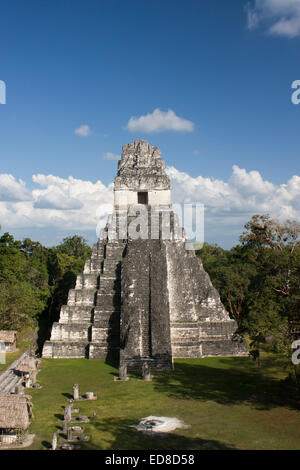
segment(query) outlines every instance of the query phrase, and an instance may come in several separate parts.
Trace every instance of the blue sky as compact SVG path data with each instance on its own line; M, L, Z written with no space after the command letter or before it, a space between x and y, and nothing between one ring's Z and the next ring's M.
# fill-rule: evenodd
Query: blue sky
M299 150L300 107L291 103L291 83L300 78L299 62L300 42L300 4L299 0L207 1L146 0L132 1L12 1L1 2L1 52L0 79L6 82L6 105L0 105L0 221L2 228L20 237L30 236L48 244L56 244L63 235L82 232L93 242L96 235L91 216L81 225L80 220L88 199L84 196L84 205L72 203L81 197L80 184L95 188L97 204L110 201L109 185L115 176L118 161L104 158L108 153L120 155L122 145L138 138L145 138L160 149L168 167L174 167L172 175L177 200L185 201L193 196L208 206L207 240L228 247L237 242L237 237L251 213L269 211L273 216L298 218L300 213ZM157 127L156 132L126 128L130 118L151 115L155 109L160 109L162 121L169 110L193 127L188 130L168 130ZM51 180L31 177L37 175L55 175L59 180ZM74 131L88 125L89 135L83 136ZM69 176L78 181L76 192L70 189ZM55 195L47 207L46 199L50 193ZM70 203L60 201L69 197Z

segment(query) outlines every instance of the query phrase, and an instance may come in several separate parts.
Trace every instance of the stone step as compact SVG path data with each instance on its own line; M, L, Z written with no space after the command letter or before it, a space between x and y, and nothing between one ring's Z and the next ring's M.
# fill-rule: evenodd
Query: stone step
M119 279L113 276L112 277L108 277L108 275L102 275L100 280L100 284L99 289L100 294L114 294L112 293L117 292L119 293L121 289L121 279Z
M44 345L43 350L42 356L45 358L84 358L88 357L88 347L89 343L86 341L46 341Z
M199 324L201 337L218 337L220 336L224 338L228 338L232 336L235 332L237 328L237 324L233 321L229 320L229 321L207 322L202 322Z
M89 344L88 353L88 358L91 359L106 359L108 352L107 344L103 345L102 345L95 343L91 343Z
M115 330L119 332L120 326L120 311L112 311L114 312L97 313L94 317L94 319L93 326L101 328L110 327L114 328Z
M118 260L122 259L124 251L125 245L124 243L114 243L108 242L105 249L105 259L114 259Z
M110 307L108 308L96 305L94 309L94 320L101 317L101 316L106 317L108 317L114 314L120 314L121 304L118 304L112 308Z
M50 341L89 341L90 333L90 324L85 323L69 324L64 324L56 322L52 326L51 336Z
M115 307L120 307L121 302L121 298L120 294L117 293L113 294L100 294L100 292L99 291L97 295L96 306L102 308L103 308L107 310L114 310Z
M90 288L98 289L99 285L99 281L100 275L97 273L82 273L78 275L77 276L75 288L75 289Z
M69 291L67 305L69 306L76 305L91 306L95 305L95 303L97 291L96 289L72 289Z
M104 256L105 249L105 245L103 241L99 240L98 242L94 244L92 252L92 256L91 257L92 259L96 259L103 258Z
M93 325L92 330L92 335L91 342L100 346L104 346L108 347L108 343L110 348L111 347L118 347L120 339L119 338L119 332L114 330L115 329L105 327L101 328L102 327L94 327Z
M126 359L127 365L128 370L140 370L142 369L142 365L145 359L147 360L151 359L150 364L149 362L150 367L150 371L152 369L173 369L172 355L167 355L161 356L163 355L158 355L154 357L147 356L132 358L128 358Z
M100 273L103 260L103 258L99 258L101 259L89 259L85 261L84 269L84 273L86 274L93 273Z
M177 326L171 325L171 338L172 344L193 344L197 343L199 340L199 329L197 326L191 325L185 325L184 323L179 326Z
M91 342L89 345L88 354L88 358L91 359L105 359L109 358L109 360L113 360L116 364L118 362L119 358L119 347L113 347L105 345L100 344L95 342Z
M102 273L105 275L109 276L109 275L117 277L120 277L121 273L121 264L120 260L112 260L106 259L103 261L102 268Z
M59 323L72 323L70 322L79 323L91 323L93 320L93 307L89 306L66 305L61 307Z
M98 327L92 326L91 331L91 341L94 342L101 344L106 345L108 341L108 337L110 332L110 328L106 327Z
M241 342L237 341L233 341L232 339L216 338L214 339L210 338L205 339L201 341L202 353L203 357L207 356L207 357L211 356L215 357L216 356L229 356L227 357L236 356L248 356L249 354L247 349L245 340Z

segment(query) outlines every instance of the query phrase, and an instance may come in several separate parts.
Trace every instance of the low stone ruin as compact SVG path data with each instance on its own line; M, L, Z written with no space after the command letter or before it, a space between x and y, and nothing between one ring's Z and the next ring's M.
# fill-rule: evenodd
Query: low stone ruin
M77 417L76 420L76 421L84 423L86 423L90 422L90 418L89 418L85 415L81 415Z
M64 443L66 444L62 444L60 447L61 450L79 450L81 446L70 443Z
M118 373L118 377L114 377L114 380L117 381L128 381L129 379L128 375L127 374L127 365L124 361L123 363L119 365Z
M39 370L40 360L38 360L31 356L24 358L18 365L17 369L16 369L18 373L22 376L23 380L23 384L25 388L41 388L41 385L37 383L37 374Z
M147 382L152 381L151 371L151 367L153 362L153 359L146 357L147 358L142 358L141 361L142 367L141 365L142 373L142 380ZM114 377L115 382L116 381L127 381L129 380L129 376L127 374L127 363L124 361L119 367L118 373L118 377Z
M150 381L152 380L151 373L151 359L147 359L149 360L144 360L142 364L142 372L143 380L146 381Z
M73 387L73 401L90 400L97 400L97 396L93 394L95 393L93 392L87 392L81 397L80 398L79 390L79 386L78 384L74 384Z
M84 427L77 423L86 423L90 422L90 418L85 415L80 415L75 418L71 415L74 413L78 413L79 409L74 409L74 401L85 400L93 400L97 399L93 392L88 392L82 397L80 397L79 392L79 388L78 384L73 384L73 399L70 399L68 404L64 407L63 426L63 430L64 442L58 446L58 439L60 433L54 432L52 440L52 450L75 450L80 449L80 445L74 444L77 442L86 442L91 438L86 434L84 434ZM97 415L94 413L94 417Z
M86 392L84 396L87 400L95 400L97 399L97 395L96 397L93 392Z

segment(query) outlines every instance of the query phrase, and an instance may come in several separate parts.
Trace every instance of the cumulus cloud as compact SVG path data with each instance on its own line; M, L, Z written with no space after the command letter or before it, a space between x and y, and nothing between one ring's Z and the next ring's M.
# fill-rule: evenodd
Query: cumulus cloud
M91 133L91 131L88 125L81 125L80 127L75 129L74 132L77 135L81 137L86 137L90 135Z
M113 185L105 185L99 180L95 182L81 180L71 177L67 178L63 178L53 175L49 175L37 174L32 176L33 183L37 186L30 191L26 188L25 183L21 184L23 189L29 197L17 200L8 200L0 202L0 222L4 230L8 230L22 228L29 230L33 228L44 228L55 229L59 231L95 230L97 225L104 226L113 203ZM0 182L3 176L4 175L0 175Z
M120 155L112 153L113 152L107 152L104 156L103 158L107 160L118 160L122 157Z
M131 117L126 125L126 129L132 132L157 133L156 132L171 131L184 132L182 131L191 132L194 130L194 124L190 121L182 118L176 115L174 111L170 109L166 112L162 111L157 108L151 113L138 117Z
M266 26L269 33L275 35L279 35L293 38L300 35L300 0L256 0L246 4L247 20L247 25L250 30L257 28L259 25Z
M203 203L205 208L205 240L223 242L227 239L231 243L236 243L245 223L256 213L267 213L283 221L288 218L300 221L300 176L295 175L285 183L278 185L264 179L258 171L248 171L234 164L229 180L223 180L200 176L194 177L173 167L168 167L167 172L171 180L173 203ZM3 230L7 231L24 229L24 236L30 234L30 230L44 228L50 232L71 233L86 230L94 233L106 224L107 216L112 212L113 198L113 184L105 185L100 180L93 182L70 177L64 178L53 175L35 174L32 178L35 187L30 191L22 180L18 181L11 175L0 175L0 193L6 197L0 197L0 221Z
M0 174L0 201L14 201L12 202L21 201L25 201L32 200L32 196L30 192L26 187L25 182L20 179L17 181L13 175L9 174Z
M286 184L276 185L264 179L258 171L247 171L234 165L231 176L228 181L221 180L199 176L195 178L172 167L168 167L167 172L171 179L173 191L173 202L183 203L184 202L188 203L199 202L204 204L208 220L217 217L222 219L224 226L229 224L230 219L234 219L242 226L255 213L268 213L272 216L284 220L288 218L300 220L300 206L298 202L300 198L300 177L295 175Z

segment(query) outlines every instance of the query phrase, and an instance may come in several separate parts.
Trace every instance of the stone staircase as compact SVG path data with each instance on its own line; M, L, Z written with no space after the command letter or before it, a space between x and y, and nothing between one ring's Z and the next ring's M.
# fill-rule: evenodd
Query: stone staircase
M6 395L14 392L16 386L21 385L23 379L21 375L18 371L18 365L27 358L29 357L29 352L25 351L22 355L9 366L0 376L0 395Z
M62 306L59 321L53 324L50 341L45 342L43 350L43 357L54 358L64 357L77 358L107 358L108 354L117 359L119 344L119 334L121 275L121 260L123 255L125 244L120 241L109 241L104 239L99 241L94 245L91 258L85 262L84 271L77 276L75 288L69 291L67 305Z
M45 342L42 357L55 358L91 358L120 359L120 365L131 367L141 367L144 361L150 360L154 368L173 368L173 357L237 356L248 355L246 341L236 341L236 323L228 315L200 260L186 243L185 232L172 208L170 179L165 172L165 165L158 149L142 139L123 146L114 185L114 211L108 221L101 238L94 246L91 258L85 262L84 272L77 277L75 289L70 289L67 304L61 308L59 321L53 324L50 340Z

